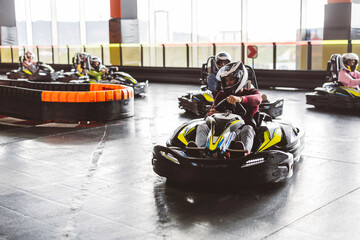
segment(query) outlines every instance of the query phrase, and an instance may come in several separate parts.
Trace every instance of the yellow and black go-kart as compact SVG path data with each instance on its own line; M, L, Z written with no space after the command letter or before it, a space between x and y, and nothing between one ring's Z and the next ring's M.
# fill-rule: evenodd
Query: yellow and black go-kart
M209 66L210 64L210 69L214 69L214 57L210 57L207 62L203 64L200 82L202 84L199 91L189 91L184 96L178 96L179 108L196 115L197 116L204 116L208 111L211 107L213 103L217 93L220 89L219 90L220 83L216 90L212 91L208 90L207 81L209 74ZM273 118L280 116L283 112L284 99L282 98L275 101L264 101L260 104L259 109L260 112L265 112ZM245 65L248 71L249 75L249 80L246 88L258 88L256 76L254 69L247 65Z
M119 71L114 67L110 67L109 72L109 74L105 77L111 82L109 83L118 84L129 86L134 88L134 94L137 95L143 94L147 92L149 83L147 79L145 82L140 82L138 81L128 73Z
M349 87L345 87L342 83L338 81L338 75L340 70L340 66L341 54L333 54L328 62L327 71L327 82L324 83L322 87L316 87L314 91L310 93L306 93L306 103L310 105L314 105L318 109L324 108L339 109L343 110L345 109L350 110L354 110L360 112L360 91L354 88Z
M20 63L20 67L19 68L6 73L8 79L27 79L31 81L47 82L56 81L59 77L60 73L55 71L50 65L39 62L36 63L36 66L33 71L31 71L23 66L22 62L23 60L21 56L19 59Z
M343 86L340 82L331 82L327 83L324 83L322 87L317 87L314 92L306 94L306 103L310 105L314 105L315 107L320 109L323 108L339 109L344 110L344 109L356 111L360 113L360 91L354 88L348 87Z
M304 132L298 127L293 126L291 123L274 119L265 113L258 112L253 119L253 124L256 134L251 152L246 156L241 149L231 149L233 145L231 143L236 136L235 132L244 125L244 121L242 117L247 113L243 107L244 114L240 115L234 114L230 111L232 105L223 100L218 104L217 108L225 105L227 110L223 113L217 113L202 119L196 119L184 124L177 128L165 146L158 145L154 147L152 161L153 169L157 174L166 178L172 182L183 183L229 183L252 184L275 183L286 180L292 176L294 164L299 161L301 152L304 145ZM198 126L203 123L207 124L210 130L207 140L206 147L192 147L188 146L189 142L195 140L196 132Z

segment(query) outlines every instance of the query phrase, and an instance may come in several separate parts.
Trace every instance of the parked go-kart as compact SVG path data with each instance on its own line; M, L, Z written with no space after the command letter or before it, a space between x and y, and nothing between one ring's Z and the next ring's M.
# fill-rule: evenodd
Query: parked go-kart
M242 117L247 114L244 108L242 116L231 113L232 105L225 100L220 102L215 108L219 109L223 107L226 109L225 113L216 113L204 119L196 119L182 125L176 129L172 136L167 142L166 147L158 145L154 147L152 163L154 171L159 175L167 178L167 180L183 183L189 182L200 183L243 183L247 184L274 183L285 180L292 176L294 163L300 159L300 154L303 148L304 131L290 123L274 119L265 113L260 112L256 113L252 124L256 132L256 136L254 142L253 147L249 155L244 156L243 150L233 149L229 148L231 142L235 137L234 131L241 127L244 123ZM209 125L210 131L207 140L206 147L188 147L188 143L195 140L197 126L205 122Z
M208 90L207 81L209 73L209 67L213 70L214 61L214 57L209 57L206 63L202 64L202 71L200 81L201 84L200 91L188 91L185 95L178 97L179 104L179 108L192 113L198 116L204 116L212 106L215 97L219 89L212 91ZM268 101L264 101L260 104L259 109L261 112L265 112L273 118L282 115L283 109L284 99L279 99L273 102ZM248 70L249 74L249 81L246 88L258 87L255 71L249 66L245 65Z
M312 105L313 105L317 108L328 108L347 109L360 111L360 91L354 88L349 87L345 87L342 83L338 81L338 75L341 68L340 62L341 62L341 54L333 54L328 62L327 69L327 82L324 83L322 87L316 87L314 92L310 93L306 93L306 103Z
M54 71L54 70L50 65L39 62L36 63L36 70L33 72L23 66L23 56L19 57L20 66L19 68L6 73L8 79L27 79L31 81L38 81L45 82L54 81L59 77L59 73Z

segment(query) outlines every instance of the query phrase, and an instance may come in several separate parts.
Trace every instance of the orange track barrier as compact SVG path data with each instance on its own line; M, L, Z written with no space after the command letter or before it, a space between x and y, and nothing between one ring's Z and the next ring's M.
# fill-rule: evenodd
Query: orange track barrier
M42 101L47 102L100 102L121 100L131 98L134 96L134 92L132 88L127 86L111 84L90 84L90 91L82 92L57 91L42 91Z

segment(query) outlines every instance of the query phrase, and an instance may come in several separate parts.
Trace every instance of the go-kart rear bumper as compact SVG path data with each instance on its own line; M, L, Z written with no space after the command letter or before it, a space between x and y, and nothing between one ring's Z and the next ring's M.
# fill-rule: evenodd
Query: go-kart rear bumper
M279 99L274 102L264 103L262 103L260 104L259 109L260 112L264 112L271 116L272 118L276 118L277 116L281 116L283 112L284 99Z
M250 184L273 183L281 181L291 177L293 170L293 166L294 162L292 154L276 150L271 150L261 153L251 154L245 157L227 160L194 158L186 156L180 149L158 146L154 146L152 163L154 171L159 175L171 180L182 183L192 182L197 183L223 183Z

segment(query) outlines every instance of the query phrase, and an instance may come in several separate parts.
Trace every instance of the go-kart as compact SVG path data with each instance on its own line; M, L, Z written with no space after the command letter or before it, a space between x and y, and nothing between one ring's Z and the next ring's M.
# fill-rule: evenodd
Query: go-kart
M6 73L8 79L27 79L31 81L38 81L45 82L54 81L59 78L59 72L55 72L53 68L50 65L39 62L36 63L36 70L32 72L28 69L24 67L23 62L23 57L20 57L19 60L20 64L19 68Z
M72 59L72 68L70 72L63 72L61 75L61 81L64 82L80 83L89 81L88 72L91 68L90 63L91 56L85 53L77 53Z
M28 79L32 74L32 72L25 68L19 67L21 68L12 70L11 71L6 73L8 79Z
M108 74L107 79L111 82L109 83L120 84L125 85L133 87L135 95L139 95L147 92L148 86L149 84L147 79L145 82L139 82L133 77L129 74L124 72L118 71L117 72L117 68L113 67L110 67L109 72L109 76Z
M106 75L102 72L98 72L91 67L90 62L91 56L87 54L83 53L78 53L73 59L73 68L71 72L67 72L63 73L62 77L62 81L66 81L74 83L79 83L84 82L89 83L105 83L120 84L130 86L134 89L134 94L139 95L147 92L148 84L148 80L144 82L139 82L129 74L121 71L117 71L117 67L109 66L109 71Z
M243 112L241 115L233 114L233 106L225 100L220 102L216 107L218 109L225 108L225 113L216 113L203 119L195 119L178 127L174 132L171 138L167 141L166 146L162 146L158 145L154 147L152 161L153 169L157 174L166 178L172 182L183 183L233 183L250 184L273 183L283 181L291 177L293 172L294 163L299 161L301 152L303 148L304 134L303 130L287 122L274 119L265 113L261 112L256 113L251 124L254 128L256 133L252 150L248 155L244 155L244 151L239 149L233 149L231 143L236 136L235 132L245 124L242 116L247 115L246 111L242 106ZM195 140L198 125L206 123L210 130L207 139L206 147L194 147L188 146L189 142Z
M46 82L57 81L62 72L55 72L55 71L50 65L42 63L43 62L37 62L37 69L33 74L29 76L28 80L31 81Z
M194 114L198 116L204 116L208 111L211 107L214 101L215 96L219 90L219 87L214 91L208 90L207 81L209 73L208 66L210 61L211 65L211 69L213 69L214 61L214 57L209 57L207 62L202 65L202 72L200 80L201 86L199 91L188 91L185 95L178 97L179 104L179 108ZM284 99L279 99L273 102L268 101L264 101L260 104L259 109L261 112L265 112L273 118L282 115L283 109ZM249 66L245 65L249 73L249 82L247 88L258 87L255 71Z
M94 70L90 70L88 74L88 78L84 80L85 82L96 83L102 83L119 84L129 86L133 88L134 90L134 95L138 95L146 93L149 84L147 79L145 82L139 82L129 74L124 72L116 71L114 71L115 67L110 67L109 73L107 74L102 73L104 72L98 72Z
M338 76L340 69L341 54L333 54L328 62L327 69L327 75L326 80L328 81L324 83L322 87L316 87L313 93L306 93L306 104L313 105L317 108L347 109L360 111L360 91L354 88L349 87L345 87L342 83L338 81Z

